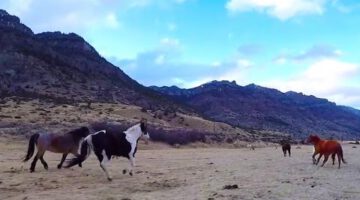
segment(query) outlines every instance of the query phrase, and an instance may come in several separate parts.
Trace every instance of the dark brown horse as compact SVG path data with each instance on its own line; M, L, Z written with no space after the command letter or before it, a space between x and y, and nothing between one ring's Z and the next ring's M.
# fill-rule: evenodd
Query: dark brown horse
M280 143L282 147L282 152L283 150L284 157L286 157L286 153L287 151L290 158L291 156L291 146L289 141L282 140Z
M23 161L25 162L29 160L33 156L36 144L37 148L37 153L32 162L30 168L30 172L34 172L37 160L40 159L41 162L46 170L49 168L43 157L45 152L46 151L50 151L56 153L62 153L63 155L61 161L58 165L58 169L60 169L68 154L71 153L77 156L78 154L79 143L80 143L82 139L89 135L89 129L86 127L81 127L81 128L74 130L62 135L50 134L34 134L30 137L27 154ZM79 164L80 168L82 166Z

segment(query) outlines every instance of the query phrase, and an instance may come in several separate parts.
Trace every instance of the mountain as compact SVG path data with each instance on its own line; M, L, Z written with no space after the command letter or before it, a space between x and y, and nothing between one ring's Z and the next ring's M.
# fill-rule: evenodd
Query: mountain
M360 137L360 118L358 110L350 108L345 109L327 100L290 91L290 92L283 93L275 89L267 88L252 84L245 86L238 86L236 82L222 81L213 81L194 88L188 89L182 89L175 86L169 87L161 87L151 86L154 90L170 96L175 100L179 102L184 103L194 108L200 113L210 119L227 123L238 127L262 130L276 131L281 132L288 133L297 138L304 138L311 133L316 133L328 137L344 138L351 139Z
M145 87L129 77L119 68L106 61L92 46L76 33L65 34L60 32L47 32L36 34L28 27L22 23L18 17L8 14L5 10L0 10L0 98L12 96L33 99L48 100L59 103L99 102L108 103L118 103L138 106L153 111L154 117L161 116L157 111L162 110L165 114L177 111L195 116L203 116L209 119L227 123L235 127L263 131L289 133L298 138L302 138L309 133L314 132L327 136L350 138L358 137L360 133L360 122L359 111L351 108L340 107L326 100L293 92L283 93L277 90L266 88L252 84L244 87L238 86L235 82L221 81L214 81L192 89L183 89L176 87ZM99 116L104 111L99 111ZM165 119L169 122L173 119ZM191 124L184 123L184 126Z
M35 97L59 101L82 102L86 101L101 102L117 102L151 108L164 108L174 107L186 110L183 106L175 104L162 95L141 85L129 77L119 68L106 61L94 48L81 37L74 33L66 34L58 32L49 32L34 34L32 30L20 22L19 18L10 14L0 9L0 97L8 96Z
M341 106L344 110L352 113L360 117L360 110L358 110L354 108L346 106Z

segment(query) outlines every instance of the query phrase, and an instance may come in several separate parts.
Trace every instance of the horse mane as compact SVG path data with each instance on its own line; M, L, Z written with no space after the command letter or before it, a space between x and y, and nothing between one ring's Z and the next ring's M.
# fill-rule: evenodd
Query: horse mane
M89 131L90 130L86 127L82 127L77 129L72 130L65 134L78 135L85 132L85 131Z
M103 130L106 130L106 133L112 134L116 134L121 133L127 130L128 128L128 124L113 124L105 122L97 122L99 123L95 123L91 124L91 127L95 132Z
M75 143L77 143L81 140L80 139L84 137L84 133L87 132L89 135L90 131L89 133L89 128L87 127L83 127L76 129L72 130L65 134L66 135L71 135L74 140Z
M317 135L311 134L309 137L309 139L310 137L313 142L317 142L321 141L321 138Z

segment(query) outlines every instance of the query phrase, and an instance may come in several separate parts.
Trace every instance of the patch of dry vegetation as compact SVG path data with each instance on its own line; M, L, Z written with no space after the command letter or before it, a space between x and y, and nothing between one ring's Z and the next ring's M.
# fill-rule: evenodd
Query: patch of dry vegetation
M83 102L85 103L61 104L52 102L36 100L28 100L12 98L5 98L0 103L0 109L1 113L0 118L0 134L4 134L23 135L28 136L36 132L47 132L62 133L74 128L81 126L88 126L95 123L104 122L120 126L128 126L137 122L143 118L147 119L149 124L152 137L155 141L164 142L173 145L183 145L196 142L200 142L210 144L232 144L235 146L239 146L240 141L259 141L266 137L268 141L276 140L280 135L269 135L268 133L254 132L249 132L239 128L233 127L224 123L206 120L197 116L188 115L171 110L149 110L137 106L114 103L97 103Z

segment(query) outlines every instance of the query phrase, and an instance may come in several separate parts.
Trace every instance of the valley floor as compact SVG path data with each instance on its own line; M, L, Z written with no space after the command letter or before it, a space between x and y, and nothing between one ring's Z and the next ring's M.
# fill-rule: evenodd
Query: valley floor
M35 173L28 173L29 163L22 163L21 159L27 147L26 141L3 137L0 140L0 199L94 199L114 200L119 199L236 199L360 199L360 160L359 153L360 147L356 148L348 144L344 144L344 155L348 163L338 169L329 162L322 168L311 164L312 146L303 146L299 149L293 148L293 154L291 158L283 156L280 148L269 147L258 148L254 151L247 149L223 149L217 148L177 149L167 148L156 150L140 150L137 154L137 166L133 177L121 173L122 169L128 167L128 162L124 159L112 159L109 170L113 177L113 182L108 182L99 166L98 162L93 154L83 163L83 168L61 169L56 168L61 156L60 154L46 153L45 158L51 168L46 172L39 161ZM237 184L238 188L224 190L224 186Z

